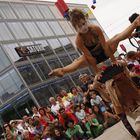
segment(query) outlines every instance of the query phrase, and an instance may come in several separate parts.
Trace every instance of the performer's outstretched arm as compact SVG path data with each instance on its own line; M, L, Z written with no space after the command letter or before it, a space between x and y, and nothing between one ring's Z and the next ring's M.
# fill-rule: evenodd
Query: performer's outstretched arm
M62 68L58 68L53 70L48 74L51 76L56 76L60 77L64 76L64 74L72 72L76 70L81 67L84 67L88 65L88 63L87 63L84 55L81 55L81 56L73 61L74 62Z

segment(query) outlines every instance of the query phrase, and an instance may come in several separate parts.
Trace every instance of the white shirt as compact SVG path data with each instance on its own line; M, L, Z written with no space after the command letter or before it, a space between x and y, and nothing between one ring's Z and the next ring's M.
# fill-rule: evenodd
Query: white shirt
M99 105L101 103L102 99L101 97L97 95L96 98L97 99L91 99L90 102L92 106L97 105Z
M55 114L56 115L57 115L60 108L60 107L59 103L56 103L56 105L52 105L51 108L51 112Z
M32 115L32 119L35 115L36 116L40 117L41 116L38 111L37 113Z
M76 116L79 120L83 120L84 119L86 115L84 110L82 109L81 108L80 112L76 112L75 114Z
M63 100L64 107L67 108L70 104L70 102L66 100L64 102Z

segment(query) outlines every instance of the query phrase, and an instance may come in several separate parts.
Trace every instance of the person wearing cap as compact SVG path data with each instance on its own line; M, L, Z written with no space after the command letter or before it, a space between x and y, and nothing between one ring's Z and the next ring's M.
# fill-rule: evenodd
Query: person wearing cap
M134 52L136 51L129 51L126 55L127 59L131 61L138 61L140 64L140 51Z

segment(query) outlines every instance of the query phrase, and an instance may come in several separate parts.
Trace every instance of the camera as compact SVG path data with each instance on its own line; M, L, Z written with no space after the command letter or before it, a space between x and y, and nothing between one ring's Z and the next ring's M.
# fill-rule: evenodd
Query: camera
M23 134L19 131L18 130L18 135L19 135Z

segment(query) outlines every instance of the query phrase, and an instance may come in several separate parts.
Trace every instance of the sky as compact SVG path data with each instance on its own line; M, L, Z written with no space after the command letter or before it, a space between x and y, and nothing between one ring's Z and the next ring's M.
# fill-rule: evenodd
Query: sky
M129 25L130 25L129 20L128 22L128 17L135 12L138 13L140 13L140 0L96 0L96 4L94 5L97 7L93 10L92 11L95 16L100 24L101 25L108 36L109 38L122 31ZM90 8L93 3L93 0L65 0L66 3L70 3L87 4ZM123 44L124 44L129 52L130 49L131 50L135 50L130 44L127 40L120 43ZM56 0L45 0L47 1L51 1L56 2ZM118 50L120 53L122 52L120 48L118 48Z

